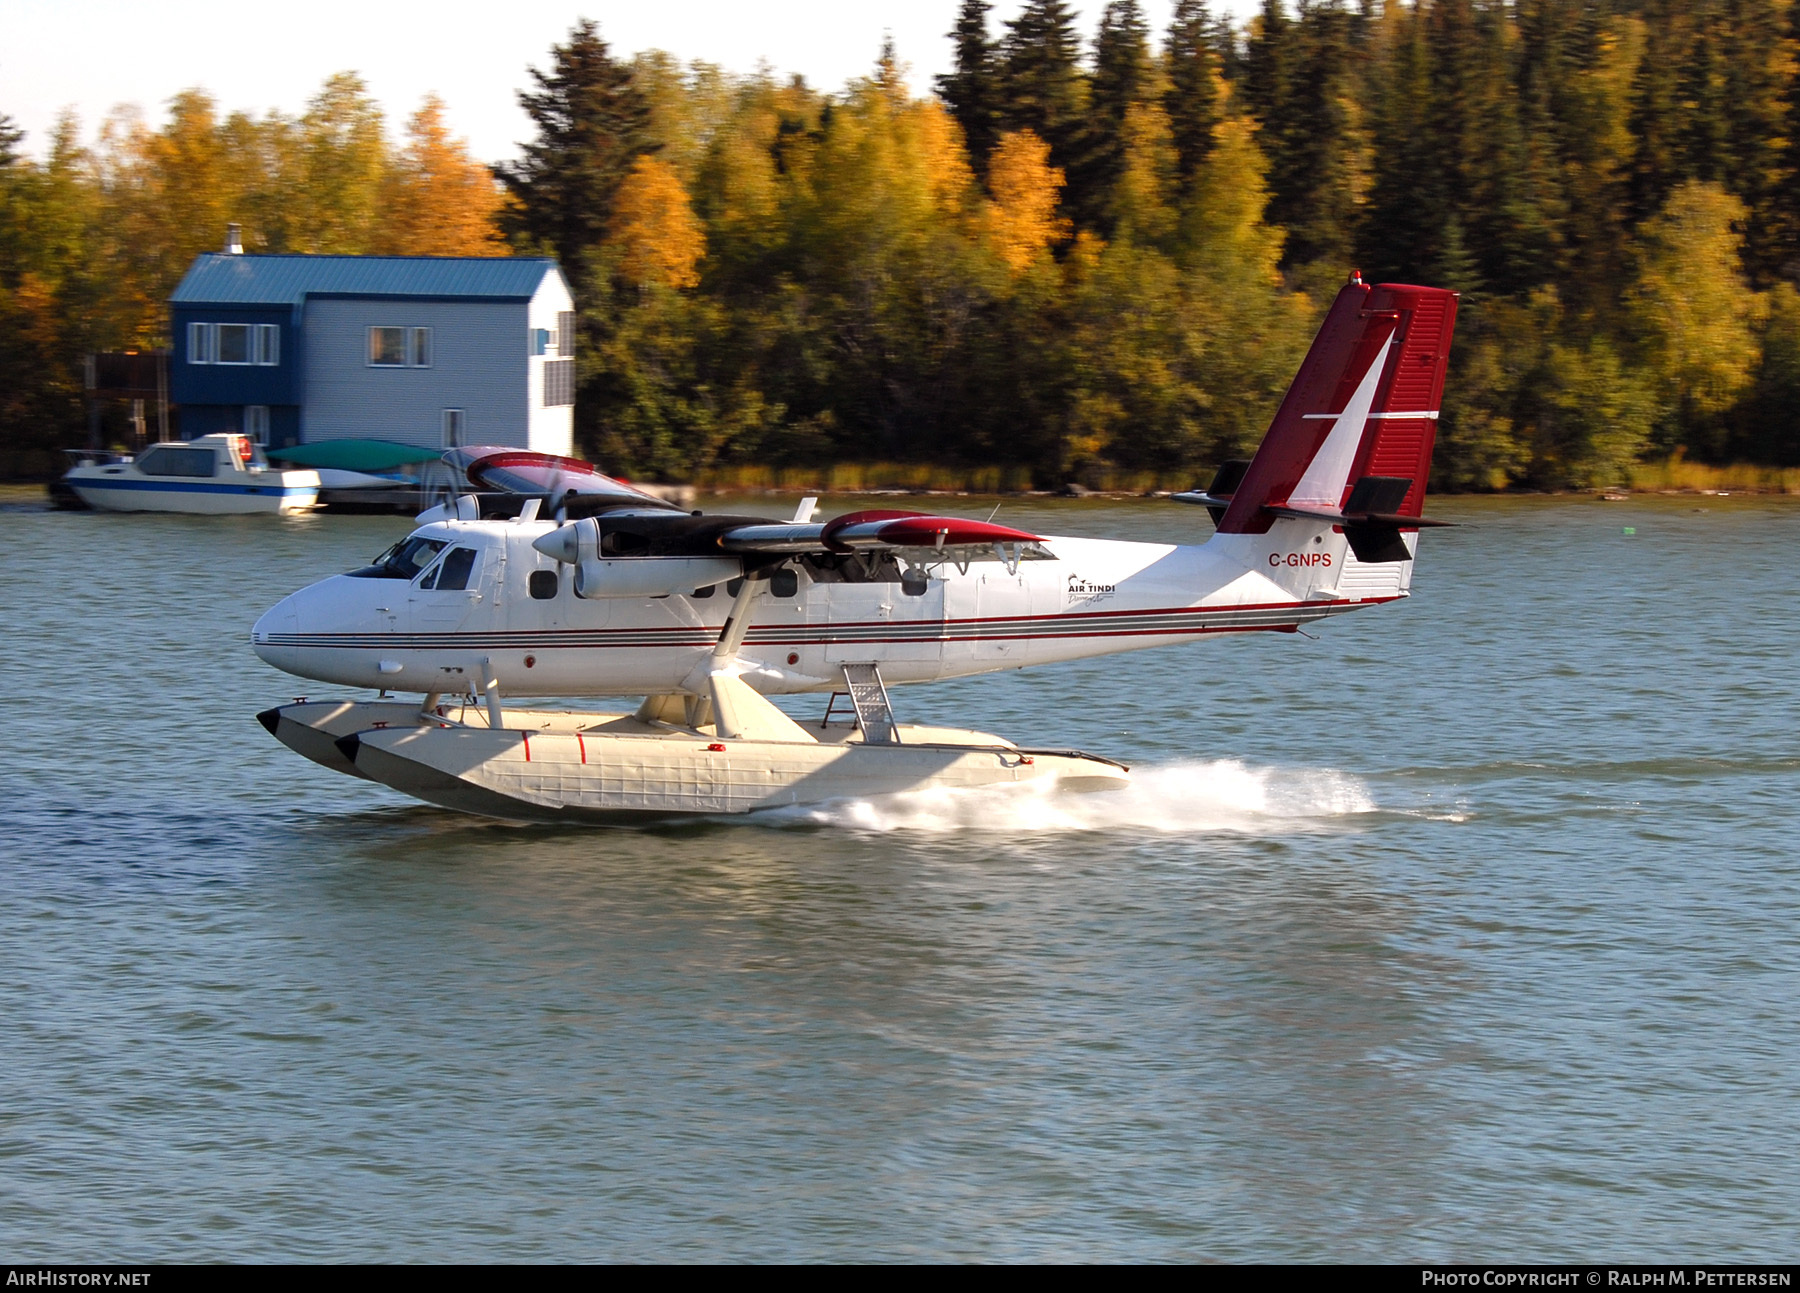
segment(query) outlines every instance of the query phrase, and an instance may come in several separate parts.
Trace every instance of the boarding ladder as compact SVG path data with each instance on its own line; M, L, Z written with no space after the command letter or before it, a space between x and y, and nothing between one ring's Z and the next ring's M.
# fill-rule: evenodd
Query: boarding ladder
M865 744L899 744L900 740L888 695L876 663L844 663L842 669L851 702L862 730Z

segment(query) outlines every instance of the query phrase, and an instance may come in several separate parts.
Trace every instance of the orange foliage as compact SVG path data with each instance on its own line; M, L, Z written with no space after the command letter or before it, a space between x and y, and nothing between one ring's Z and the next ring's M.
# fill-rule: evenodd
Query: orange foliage
M1065 179L1063 170L1048 165L1049 145L1030 130L1003 133L990 158L988 182L994 201L988 206L988 231L997 250L1015 276L1022 273L1054 243L1067 236L1071 223L1055 213Z
M619 271L622 278L639 286L692 287L699 283L697 266L705 251L705 233L694 213L687 192L673 166L653 157L640 155L617 193L607 242L620 252Z
M509 251L499 237L494 218L501 202L501 191L488 168L470 157L466 142L452 138L444 120L444 104L435 96L428 96L408 125L408 144L396 158L385 188L386 221L378 250L384 254L454 256L506 255Z

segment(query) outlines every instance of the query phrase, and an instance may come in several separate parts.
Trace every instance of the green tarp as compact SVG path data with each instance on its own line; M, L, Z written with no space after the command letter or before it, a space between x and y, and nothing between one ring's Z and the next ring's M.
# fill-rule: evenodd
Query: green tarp
M297 466L367 472L391 471L403 465L438 461L442 452L379 440L343 439L310 443L269 451L266 455L269 459Z

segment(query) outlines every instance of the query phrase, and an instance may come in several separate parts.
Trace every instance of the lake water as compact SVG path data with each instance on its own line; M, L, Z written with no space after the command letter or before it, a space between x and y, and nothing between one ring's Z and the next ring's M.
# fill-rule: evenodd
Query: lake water
M408 528L404 519L182 519L6 510L0 825L0 1250L16 1261L606 1259L1793 1260L1800 1199L1799 504L1776 499L1434 502L1469 528L1426 534L1412 601L1331 621L1318 636L1247 636L895 693L903 719L981 725L1028 743L1076 744L1133 764L1138 784L1118 797L913 796L742 821L635 830L516 828L455 816L311 765L267 737L253 713L319 687L270 671L246 645L253 617L291 588L362 562ZM1194 542L1205 514L1166 503L1006 503L1000 520L1059 532Z

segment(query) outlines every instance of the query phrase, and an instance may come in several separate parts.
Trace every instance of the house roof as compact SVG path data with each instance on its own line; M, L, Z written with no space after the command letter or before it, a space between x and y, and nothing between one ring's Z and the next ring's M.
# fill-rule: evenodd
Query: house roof
M299 304L308 296L392 298L419 297L524 301L533 297L546 273L558 272L555 259L539 257L400 257L296 255L242 255L211 253L197 256L170 298L171 304Z

